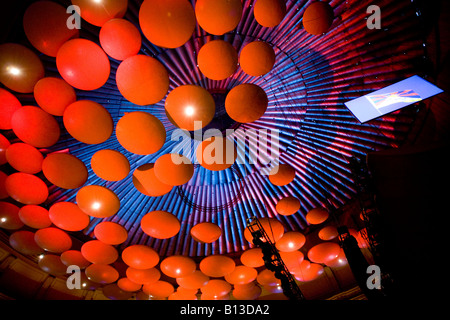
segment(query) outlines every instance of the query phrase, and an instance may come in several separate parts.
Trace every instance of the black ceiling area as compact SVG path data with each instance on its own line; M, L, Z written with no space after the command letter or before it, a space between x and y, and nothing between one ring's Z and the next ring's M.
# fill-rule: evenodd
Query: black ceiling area
M390 0L244 0L240 1L172 0L56 0L44 1L22 0L4 2L0 17L0 300L9 300L358 300L416 298L416 294L435 296L440 277L436 258L441 256L442 217L447 214L450 127L449 74L449 1ZM345 103L417 75L443 91L426 99L410 100L406 106L361 123ZM209 132L218 132L224 141L234 141L237 156L230 165L215 170L200 161L198 150L204 147ZM80 23L79 28L57 32L35 18L50 16L39 6L65 12L67 23ZM82 288L69 289L68 265L81 265ZM42 100L71 98L59 112L48 110ZM245 61L245 49L264 43L265 56L251 56ZM56 85L39 94L38 84L57 77L67 91ZM199 131L185 125L191 116L209 119ZM381 272L372 284L382 283L375 289L368 284L368 266L374 266ZM209 6L233 9L205 17L200 10ZM188 164L163 163L173 153L182 153ZM39 158L39 169L29 172L19 166L33 162L31 151ZM114 55L108 44L121 52L137 46L134 53L122 58ZM50 53L51 40L62 34L71 34ZM26 79L15 81L21 74L10 61L27 66ZM201 105L175 110L173 106L192 99ZM259 74L249 72L248 65L270 67ZM232 70L225 76L214 77L231 62ZM80 7L81 19L75 20L71 4ZM115 28L106 39L106 25L116 21ZM178 29L174 33L171 25L156 25L170 20ZM226 30L231 16L238 20ZM232 110L232 97L241 110ZM47 19L56 29L57 19ZM263 19L277 19L273 26ZM216 33L209 24L224 30ZM188 37L176 44L184 32ZM211 44L222 45L213 51ZM41 190L45 195L35 200Z

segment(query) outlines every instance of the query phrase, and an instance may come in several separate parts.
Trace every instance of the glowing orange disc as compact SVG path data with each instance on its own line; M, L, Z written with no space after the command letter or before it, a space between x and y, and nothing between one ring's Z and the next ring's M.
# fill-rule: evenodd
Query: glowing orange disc
M213 292L209 292L209 291L201 294L201 300L229 300L230 298L230 293L229 293L222 295L221 296Z
M38 1L30 5L25 12L23 19L23 25L26 36L32 45L41 52L52 57L56 57L58 50L64 43L70 39L78 37L79 33L79 30L75 28L71 29L67 27L67 22L70 16L70 14L66 12L66 8L59 4L49 1Z
M188 289L198 289L202 287L207 284L210 279L209 276L205 275L202 271L198 270L195 270L194 272L186 276L180 278L176 278L176 280L179 286Z
M61 253L70 249L72 245L72 241L69 235L64 231L58 228L52 227L48 227L50 228L45 228L37 230L35 234L35 240L38 245L43 249L50 252L57 253Z
M163 281L159 280L155 282L150 284L144 284L142 288L142 291L147 294L152 296L152 298L157 299L162 299L166 298L175 291L173 285L166 281Z
M215 113L215 103L211 94L205 89L199 86L193 85L182 85L170 91L165 101L165 109L168 119L177 127L190 131L198 130L209 124L214 117Z
M9 141L4 135L0 134L0 165L7 163L6 155L6 151L9 146L11 145ZM8 196L0 192L0 199L2 199ZM7 176L6 175L4 172L0 171L0 180L3 176ZM0 184L0 190L3 189L3 184L4 183Z
M204 243L211 243L219 239L222 234L222 232L221 228L217 225L213 223L207 222L203 222L193 226L190 232L191 235L196 241Z
M197 148L196 153L197 160L201 166L209 170L214 171L219 171L224 170L230 167L234 164L237 157L237 150L235 145L233 141L228 139L217 136L213 136L206 139L199 144Z
M198 55L198 65L201 72L208 78L214 80L223 80L229 77L236 71L238 64L238 55L235 48L229 43L223 40L212 40L203 45L200 49Z
M18 171L31 174L36 174L42 170L42 165L44 158L42 154L39 150L32 146L28 144L24 143L15 143L7 147L5 155L8 162L12 167Z
M255 41L251 42L244 46L240 53L239 60L240 65L243 71L249 75L254 76L261 76L266 74L271 71L275 63L275 53L272 47L268 43L261 41Z
M154 171L156 176L158 180L165 184L173 186L177 186L182 185L186 183L192 178L194 171L194 166L187 157L181 155L175 154L166 154L159 157L155 162L154 167Z
M160 268L163 273L168 276L174 278L184 277L189 275L193 273L196 269L196 263L191 258L184 256L178 255L168 257L161 261Z
M347 264L348 263L344 250L341 248L338 256L333 260L327 262L326 265L330 267L335 268L341 267Z
M117 245L122 243L126 241L128 236L128 232L124 227L114 222L104 221L98 224L94 229L94 234L96 238L104 243L112 245Z
M84 243L81 248L81 252L84 258L92 263L108 265L116 261L118 257L118 253L116 249L112 245L106 244L98 240L91 240Z
M261 295L262 291L261 287L257 286L258 285L250 284L252 285L247 287L244 285L245 286L239 285L235 285L232 293L234 298L238 300L255 300Z
M113 121L111 116L107 109L98 103L90 100L80 100L71 104L65 109L63 117L64 125L70 135L79 141L88 144L98 144L106 141L111 135L113 131Z
M148 269L152 268L158 264L159 260L159 256L157 252L153 249L147 246L143 245L132 245L125 248L122 252L122 259L128 266L133 268L142 270L143 269Z
M12 129L11 119L13 115L22 105L20 101L10 92L0 87L0 129L5 130Z
M144 269L137 269L130 267L129 266L126 270L126 274L129 279L134 282L140 284L148 284L153 283L159 280L161 275L161 273L158 269L154 268Z
M24 224L30 227L35 229L39 229L46 228L51 226L52 222L49 217L49 213L48 210L40 206L34 205L26 205L21 207L18 213L21 220Z
M276 243L276 245L277 249L283 252L290 252L298 250L304 245L306 241L306 237L301 233L296 231L289 231L284 234L282 238L279 239Z
M17 137L24 142L29 144L37 148L46 148L55 144L60 139L60 128L58 123L54 117L40 108L32 106L24 106L16 111L13 115L11 119L12 128Z
M300 268L299 268L295 271L294 276L298 281L300 281L304 282L311 281L316 279L323 273L324 269L322 265L315 263L309 263L309 261L305 260L301 263Z
M312 262L319 263L325 263L325 264L337 258L340 252L340 248L339 244L332 242L325 242L316 245L309 250L308 253L308 257Z
M279 200L276 205L276 211L281 215L288 216L293 214L297 212L300 208L300 200L292 196L288 196Z
M16 230L22 228L24 225L19 216L19 207L11 203L0 201L0 227L5 229L12 230Z
M34 239L35 233L30 231L20 230L11 234L9 238L9 243L13 249L23 254L30 255L37 255L43 253L44 249L37 245L36 241Z
M141 228L143 232L150 236L154 238L161 239L165 239L170 238L176 235L179 231L181 226L180 222L176 216L171 213L164 211L153 211L146 214L141 220Z
M76 204L69 202L57 202L50 207L49 212L49 217L53 224L62 229L68 231L80 231L87 227L90 221L89 216L82 211Z
M225 280L230 283L236 285L240 285L249 283L255 280L258 274L257 270L254 268L246 266L236 266L234 270L232 272L225 276Z
M109 284L107 285L102 287L102 292L104 296L111 300L128 300L133 296L132 292L126 291L119 287L119 284L122 279L120 279L115 283Z
M117 286L122 290L128 292L133 292L137 291L141 288L141 284L134 283L134 282L129 279L125 277L126 278L122 278L117 281Z
M14 173L8 176L5 181L5 186L6 190L10 197L19 202L23 204L33 204L35 205L43 203L47 198L49 194L48 188L44 181L43 181L38 177L30 174L18 172L19 173Z
M74 89L68 83L61 79L52 77L46 77L39 80L36 84L34 88L34 96L37 103L41 108L50 114L57 116L63 116L65 108L76 101L76 94Z
M206 32L216 35L222 35L235 29L241 20L243 10L241 0L197 0L195 6L195 12L198 23Z
M98 218L104 218L109 217L117 213L120 208L120 200L114 192L107 188L102 186L96 185L90 185L80 188L76 196L77 205L87 214L90 216Z
M117 270L113 267L109 265L96 264L92 264L86 268L85 273L88 279L93 282L103 284L107 284L115 282L119 278L119 274Z
M305 29L308 33L315 35L319 35L324 33L328 31L331 26L333 22L334 17L334 13L332 8L327 2L318 1L310 4L306 9L303 15L302 23Z
M274 272L270 270L266 269L265 269L260 272L259 273L257 277L257 282L262 285L267 286L271 286L280 285L281 283L281 281L277 278L275 276Z
M58 255L48 254L47 254L43 256L45 257L40 258L38 262L38 266L44 271L52 275L57 276L61 276L66 274L67 267L62 263L60 258Z
M166 194L172 190L174 186L168 185L161 182L156 176L154 170L154 164L150 163L139 166L133 173L132 181L135 188L140 192L148 196L157 197Z
M336 227L334 226L326 226L319 231L318 236L321 239L326 241L331 240L337 237L338 236L338 232Z
M168 300L174 300L178 301L183 300L198 300L197 295L196 297L197 290L194 291L196 292L188 291L184 291L181 287L178 287L175 292L174 292L168 296Z
M262 116L263 116L268 106L268 99L264 90L257 85L249 83L244 83L232 88L227 95L225 102L226 113L234 120L238 122L245 123L256 121Z
M234 260L229 257L222 255L212 255L206 257L202 259L199 266L201 271L206 275L212 277L222 277L232 272L235 268L235 264Z
M154 0L145 0L140 7L139 16L139 22L143 33L149 41L158 46L166 48L176 48L185 44L191 37L195 29L196 21L194 10L189 1L183 0L168 0L164 1Z
M134 55L124 60L119 66L116 73L116 81L118 89L125 99L133 103L139 105L144 105L155 104L165 97L169 88L169 77L166 68L157 59L144 55Z
M83 269L87 267L91 264L88 260L85 259L80 251L76 250L68 250L64 252L63 251L60 256L62 263L66 265L66 266L75 265Z
M319 224L327 220L329 216L329 215L326 209L322 208L316 208L312 209L307 213L305 217L308 223L313 224Z
M248 249L243 252L239 260L243 263L242 264L246 266L255 268L263 266L264 264L262 249L260 248L251 248L253 249Z
M127 10L128 4L128 0L103 0L99 1L85 0L72 0L72 4L80 7L80 13L82 18L93 25L101 27L108 21L115 18L122 18L125 14Z
M35 85L40 79L44 77L44 68L42 63L38 56L34 52L22 45L13 43L0 44L0 82L2 83L8 88L14 91L22 93L32 93Z
M59 72L65 81L75 88L83 90L95 90L103 86L110 76L110 63L108 57L99 45L87 39L74 39L68 41L62 45L57 54L56 59L56 65Z
M295 177L296 172L295 169L288 164L279 164L279 165L273 168L269 174L268 178L271 183L277 186L284 186L292 182Z
M272 218L260 218L259 220L262 226L270 240L274 243L278 241L283 236L284 232L284 227L281 222L276 219ZM244 232L244 236L247 241L251 243L253 243L253 237L248 227L247 227Z
M226 281L217 279L211 279L206 285L201 288L202 294L204 294L210 296L215 296L219 297L223 296L227 294L231 291L231 284Z
M149 113L140 111L136 111L125 114L118 122L116 128L116 135L119 142L125 149L133 153L143 155L151 154L159 151L165 142L166 136L166 132L164 126L159 119Z
M121 61L136 54L140 51L142 39L139 31L130 21L123 19L112 19L105 23L102 27L99 33L99 40L102 47L107 54L114 59Z
M286 4L285 0L257 0L254 6L254 16L256 21L261 25L265 27L271 28L277 26L283 19L286 14Z
M294 270L300 266L300 263L304 260L304 256L302 252L297 250L296 251L286 252L280 252L280 256L286 266L290 272Z
M59 187L65 189L74 189L82 186L87 181L88 173L86 166L83 162L73 155L64 153L53 153L48 155L43 161L42 166L42 170L45 176L50 182Z
M130 169L130 165L128 160L123 154L118 151L109 149L98 150L92 157L91 160L91 167L95 174L101 178L108 181L119 181L127 177L129 173Z

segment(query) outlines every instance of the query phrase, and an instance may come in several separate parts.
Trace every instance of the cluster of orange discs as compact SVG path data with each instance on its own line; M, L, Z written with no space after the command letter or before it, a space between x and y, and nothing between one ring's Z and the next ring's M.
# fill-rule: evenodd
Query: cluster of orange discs
M338 232L336 227L331 225L324 227L318 232L318 236L323 242L313 246L307 250L307 256L309 260L306 260L304 255L300 250L306 244L306 238L301 232L295 231L285 232L283 225L277 220L273 218L262 218L260 221L270 240L274 243L280 254L280 256L291 274L299 281L304 282L315 280L324 272L324 265L335 268L343 266L347 263L344 252L338 243L330 241L338 237ZM268 177L269 181L276 186L287 186L294 180L296 173L294 168L288 164L280 164L273 168ZM275 208L279 214L287 216L296 213L300 207L300 201L296 198L292 196L288 196L278 201ZM269 270L264 270L258 277L258 281L270 292L276 293L280 291L280 280L276 278L274 273ZM241 257L241 261L246 265L256 267L264 265L262 249L258 248L253 248L244 252ZM318 225L323 223L328 220L329 214L327 210L323 208L313 208L305 216L306 221L312 225ZM360 247L366 247L367 245L360 233L351 228L349 233L356 238ZM253 239L248 227L244 233L246 240L251 243Z
M11 130L20 141L11 143L4 135L0 135L0 165L9 164L16 172L10 174L0 173L0 227L11 231L10 246L25 255L42 255L38 265L45 271L55 275L65 275L67 266L76 265L85 270L82 282L89 288L104 285L104 294L111 298L126 298L138 290L156 299L195 299L200 288L203 299L222 299L228 297L234 285L233 295L239 299L255 299L262 292L254 280L265 286L273 286L277 282L263 272L258 274L255 268L261 265L257 248L242 254L242 265L236 266L232 259L224 256L207 256L197 265L190 257L173 256L160 260L158 253L149 246L135 244L128 246L121 252L115 247L126 242L129 232L120 224L108 221L98 223L93 232L96 238L83 244L80 250L74 250L70 233L84 230L93 218L110 218L121 208L120 198L106 186L88 184L88 165L99 178L108 181L121 181L130 175L130 163L126 156L117 150L101 149L93 155L89 164L84 163L65 148L55 152L47 151L60 140L62 133L57 117L61 118L64 128L71 137L83 144L101 144L114 136L124 149L138 155L149 155L160 151L166 140L166 130L161 121L149 112L138 111L124 114L115 125L108 110L98 102L77 99L76 90L95 90L105 85L111 75L110 58L120 62L115 74L117 88L124 98L137 105L155 104L165 98L166 117L177 127L192 131L194 121L202 121L204 127L214 116L214 101L208 91L198 86L187 84L169 91L169 72L158 59L140 53L142 41L141 34L135 25L123 18L128 8L128 0L103 0L101 7L93 0L72 0L72 4L78 6L84 22L100 27L98 43L80 37L78 28L68 28L68 22L75 18L62 6L50 1L38 1L28 7L23 18L23 27L30 44L42 54L53 57L61 78L46 77L43 63L35 52L21 44L7 43L0 45L0 81L7 89L0 88L0 130ZM211 35L222 35L235 29L241 19L242 5L241 0L197 0L194 9L188 0L144 0L139 11L139 24L143 34L154 45L171 49L183 46L191 37L197 24ZM275 64L275 52L269 44L261 41L253 41L244 46L239 55L231 44L222 40L212 40L204 44L198 53L198 68L208 79L223 80L233 75L239 65L246 74L256 77L268 74ZM161 156L154 162L142 165L133 172L131 179L136 189L147 196L156 197L170 192L173 187L187 183L193 175L194 166L185 156L167 153ZM260 118L266 111L269 99L263 89L251 82L233 87L226 98L225 106L230 117L239 122L251 122ZM163 211L152 211L142 217L140 227L145 234L158 239L167 239L179 234L181 223L174 214ZM279 24L286 13L285 2L280 0L257 0L254 7L254 18L264 27L272 28ZM196 242L211 243L220 238L222 231L215 223L203 222L192 227L190 234ZM294 250L298 250L304 241L298 232L287 233L278 225L275 240L282 251L289 256L295 239ZM42 204L49 199L49 184L62 189L77 189L76 202L56 202L47 209ZM277 205L278 213L286 215L298 210L297 203L288 197ZM33 94L37 106L23 105L8 89L18 93ZM226 169L229 165L212 164L198 152L197 156L204 167L214 171ZM160 280L161 272L177 280L177 289L169 282ZM222 141L210 139L201 144L200 151ZM121 260L127 267L125 276L113 265ZM280 166L281 175L270 179L288 179ZM300 257L285 257L299 262ZM224 157L230 151L224 149Z
M291 165L284 163L286 164L280 164L274 167L269 173L268 178L271 183L275 186L286 186L290 184L294 180L296 173L295 169ZM282 198L278 201L275 208L278 214L286 216L289 216L297 212L300 208L300 201L298 198L289 195Z

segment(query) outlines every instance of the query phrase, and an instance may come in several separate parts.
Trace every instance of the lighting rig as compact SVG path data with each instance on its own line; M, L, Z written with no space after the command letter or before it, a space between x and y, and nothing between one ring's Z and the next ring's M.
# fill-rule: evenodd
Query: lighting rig
M283 293L291 300L305 300L303 295L294 279L283 262L279 253L275 246L272 242L258 219L254 215L254 217L247 219L247 227L251 233L253 240L252 240L254 244L262 249L264 263L266 268L274 272L276 278L280 280Z

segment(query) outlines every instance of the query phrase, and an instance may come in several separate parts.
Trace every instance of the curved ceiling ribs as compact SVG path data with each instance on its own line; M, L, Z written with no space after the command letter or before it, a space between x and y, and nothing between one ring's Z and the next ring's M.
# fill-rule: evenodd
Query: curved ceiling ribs
M85 163L88 169L88 183L106 186L116 193L121 201L121 207L116 215L106 219L94 218L83 233L92 237L94 228L101 221L116 221L128 230L129 237L122 247L137 243L151 245L162 257L177 254L193 256L234 253L247 249L250 245L244 238L246 219L252 216L277 218L285 224L286 230L304 230L308 225L305 219L306 213L313 208L327 205L327 198L340 205L345 204L355 193L347 158L354 156L363 157L367 152L401 145L415 120L416 109L408 108L361 125L344 106L345 102L422 71L417 69L417 61L423 58L422 36L415 10L410 1L394 2L378 1L383 8L382 32L367 30L366 23L368 1L330 0L335 14L334 22L328 33L318 36L309 35L302 27L302 16L309 1L288 1L286 17L276 28L264 28L255 21L253 14L253 1L244 1L242 20L235 30L222 36L212 36L197 26L191 39L182 47L175 49L162 49L153 45L143 36L141 53L155 57L167 68L170 78L169 91L183 84L196 84L208 89L227 91L240 83L253 83L263 87L269 99L268 109L260 119L251 124L241 125L241 129L278 130L280 137L280 162L289 164L296 169L296 178L289 186L279 187L270 184L265 176L248 164L234 167L245 182L241 201L218 212L194 210L184 202L175 188L168 194L158 197L145 196L135 189L131 180L132 172L141 165L154 162L162 154L172 151L178 142L169 139L175 127L165 116L164 99L153 105L139 106L129 102L120 95L114 77L120 62L111 59L111 74L105 86L93 91L77 91L77 98L93 100L105 106L111 114L114 124L127 112L146 111L159 118L166 128L166 144L158 153L145 156L138 156L127 151L118 143L114 134L102 145L87 145L76 141L66 132L50 151L66 149ZM222 39L232 44L238 52L249 42L257 39L271 44L275 50L276 62L271 72L261 77L251 77L239 69L226 80L214 81L204 77L197 66L197 53L203 44L212 39ZM218 206L231 201L240 192L240 181L230 168L216 173L197 166L192 179L182 187L188 200L200 206ZM91 156L101 148L117 149L129 159L131 168L129 176L121 182L108 182L96 176L90 166ZM180 233L170 239L160 240L149 237L139 228L141 218L151 210L167 210L177 216L181 223ZM216 223L222 228L223 236L212 244L202 244L193 240L189 232L194 224L206 221ZM292 195L300 199L301 207L297 214L288 217L278 215L275 210L276 203L282 196ZM50 194L46 206L61 201L75 201L77 190L65 190L50 185ZM125 18L138 26L140 1L130 1ZM84 22L80 36L98 43L98 29ZM41 55L48 76L58 74L54 59ZM25 95L19 96L25 101L31 97ZM194 151L198 142L193 141Z

